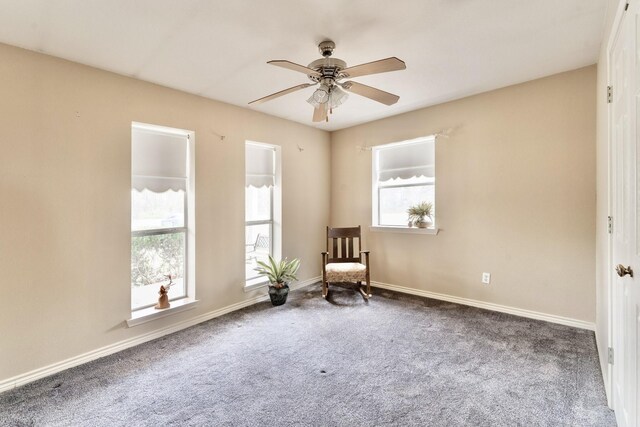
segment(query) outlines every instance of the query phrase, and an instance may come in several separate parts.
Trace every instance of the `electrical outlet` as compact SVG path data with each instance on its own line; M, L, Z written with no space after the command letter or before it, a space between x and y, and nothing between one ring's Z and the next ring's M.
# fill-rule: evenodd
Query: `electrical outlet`
M490 284L491 276L491 274L487 272L483 272L482 277L482 283L486 284Z

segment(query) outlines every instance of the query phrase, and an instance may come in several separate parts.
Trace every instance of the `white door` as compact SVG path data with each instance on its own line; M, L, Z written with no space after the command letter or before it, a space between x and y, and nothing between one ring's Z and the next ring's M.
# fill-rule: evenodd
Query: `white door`
M613 95L611 110L612 173L613 261L616 271L612 273L612 343L614 354L612 390L613 404L619 427L640 427L639 395L638 388L640 371L638 360L640 305L640 276L640 206L636 205L640 198L640 185L637 172L640 161L639 136L637 126L640 122L637 118L640 111L640 0L634 0L630 5L622 21L610 58Z

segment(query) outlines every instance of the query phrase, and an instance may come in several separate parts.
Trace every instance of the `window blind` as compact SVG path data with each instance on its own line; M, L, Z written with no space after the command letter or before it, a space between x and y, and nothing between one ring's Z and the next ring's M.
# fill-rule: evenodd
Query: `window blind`
M177 191L181 190L186 191L187 179L187 161L188 139L186 135L178 135L159 133L142 129L134 129L132 131L132 186L135 190L142 191L146 189L158 193L170 190Z
M414 177L435 177L435 155L434 151L433 140L429 139L410 143L397 145L392 147L382 147L376 150L378 157L378 181L383 182L388 180L397 178L406 179Z
M269 187L274 185L275 181L275 152L273 148L254 144L245 144L246 150L245 156L246 178L246 187L252 186L257 188L265 186Z

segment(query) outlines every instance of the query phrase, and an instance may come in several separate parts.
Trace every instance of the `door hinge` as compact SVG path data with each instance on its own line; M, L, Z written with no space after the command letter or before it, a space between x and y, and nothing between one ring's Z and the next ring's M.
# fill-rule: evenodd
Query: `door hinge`
M613 91L613 90L612 86L607 86L607 103L612 103Z
M613 220L612 216L608 216L608 233L611 234L612 234L613 228Z
M612 347L608 347L608 364L614 365L614 351Z

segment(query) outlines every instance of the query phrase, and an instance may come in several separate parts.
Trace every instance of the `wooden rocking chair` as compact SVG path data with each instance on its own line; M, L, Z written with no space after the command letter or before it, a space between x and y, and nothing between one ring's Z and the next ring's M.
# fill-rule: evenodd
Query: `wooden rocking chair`
M361 250L361 226L356 227L342 228L333 228L327 227L327 251L322 253L322 294L323 298L327 297L329 283L346 282L354 282L358 285L358 289L365 299L371 298L369 263L369 251L365 251ZM366 285L366 291L362 283L363 281Z

